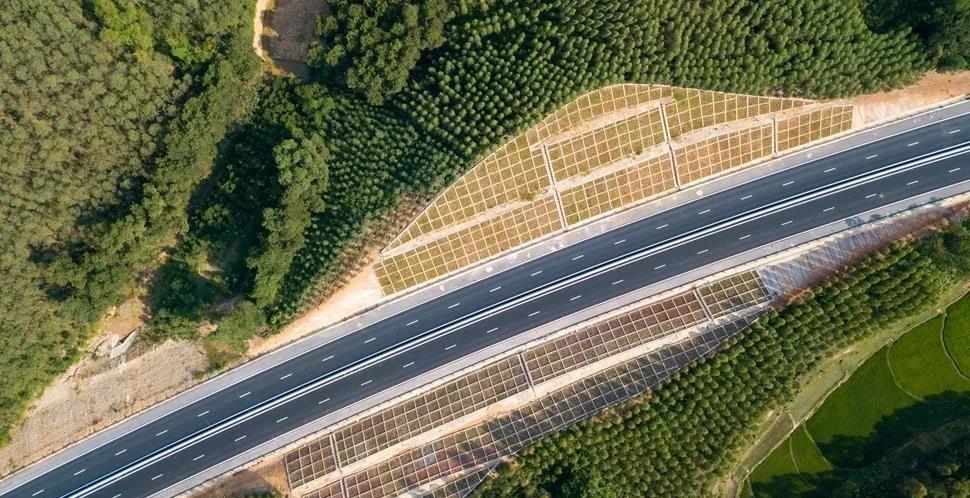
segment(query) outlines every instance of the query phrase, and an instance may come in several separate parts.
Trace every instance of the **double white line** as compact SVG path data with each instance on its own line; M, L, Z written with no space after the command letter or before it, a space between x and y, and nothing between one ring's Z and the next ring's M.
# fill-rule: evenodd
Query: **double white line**
M553 281L540 288L525 292L425 332L421 335L398 343L355 362L347 365L247 409L171 444L132 463L115 473L103 476L65 495L69 498L85 497L195 444L219 434L338 380L482 320L553 293L575 284L670 249L760 218L868 183L970 152L970 141L941 151L904 161L846 179L742 213L634 251Z

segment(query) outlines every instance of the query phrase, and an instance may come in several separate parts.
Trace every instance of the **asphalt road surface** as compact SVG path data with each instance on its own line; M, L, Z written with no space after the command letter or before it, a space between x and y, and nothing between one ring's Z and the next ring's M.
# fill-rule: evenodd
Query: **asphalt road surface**
M491 276L362 329L260 373L117 438L0 496L49 498L91 496L115 498L147 497L222 461L343 407L494 343L601 302L753 248L892 203L970 179L970 157L963 146L970 142L970 116L959 116L826 157L717 193L707 194L692 201Z

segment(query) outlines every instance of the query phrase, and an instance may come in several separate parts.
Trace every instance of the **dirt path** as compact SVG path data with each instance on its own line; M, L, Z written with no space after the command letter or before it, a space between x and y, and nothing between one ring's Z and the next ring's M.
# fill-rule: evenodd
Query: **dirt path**
M262 39L264 31L263 15L265 11L270 10L274 7L275 0L256 0L254 19L253 47L258 56L267 62L272 63L271 59L262 45Z

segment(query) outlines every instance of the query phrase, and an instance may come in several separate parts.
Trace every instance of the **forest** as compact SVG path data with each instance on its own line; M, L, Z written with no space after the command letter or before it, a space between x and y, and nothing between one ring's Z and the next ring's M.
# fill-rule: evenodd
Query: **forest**
M0 280L8 290L0 296L0 443L38 392L79 358L105 312L131 296L144 294L150 308L144 338L159 341L171 337L202 341L216 370L235 362L254 333L270 334L340 286L403 203L429 198L495 145L581 93L616 82L660 83L757 94L836 97L901 86L936 66L946 70L962 67L967 11L958 0L925 1L926 15L886 19L878 2L907 7L906 0L686 1L658 0L333 0L332 16L319 20L319 40L310 48L311 80L268 75L252 50L252 4L230 0L151 2L128 0L10 0L0 14L0 217Z

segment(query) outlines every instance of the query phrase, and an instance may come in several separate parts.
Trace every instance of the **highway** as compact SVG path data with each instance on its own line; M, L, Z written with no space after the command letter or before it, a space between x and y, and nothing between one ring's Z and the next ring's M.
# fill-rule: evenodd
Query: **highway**
M731 256L836 221L970 179L970 115L962 115L825 157L719 192L708 193L692 201L498 273L335 340L144 425L0 496L46 498L95 496L109 498L143 497L152 495L215 464L345 406L527 330L629 292Z

